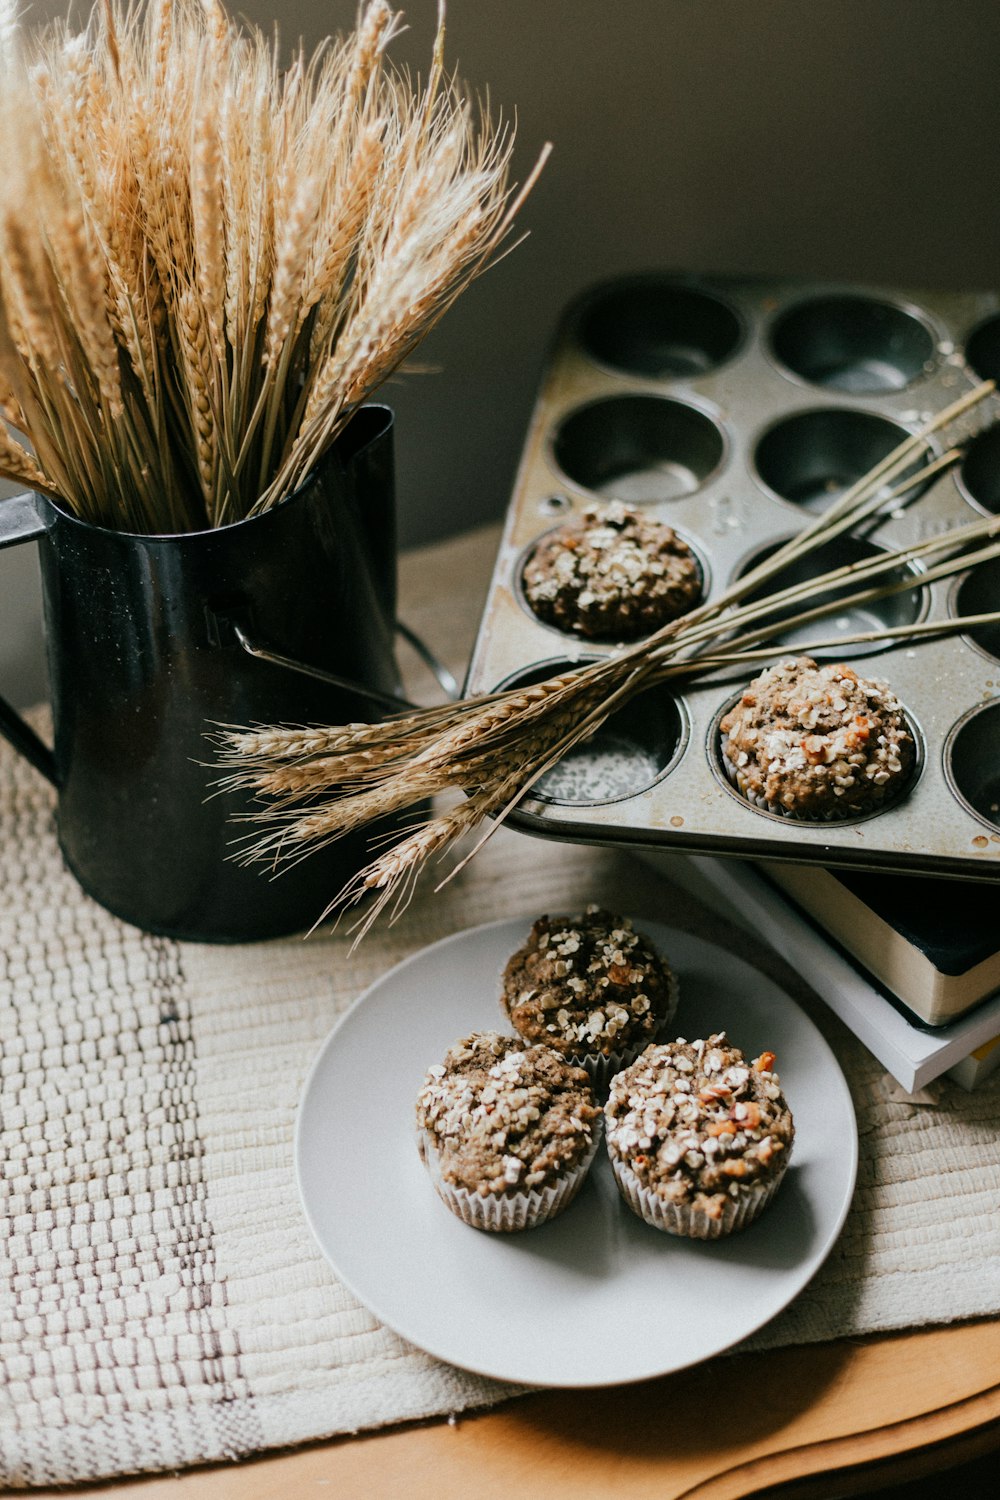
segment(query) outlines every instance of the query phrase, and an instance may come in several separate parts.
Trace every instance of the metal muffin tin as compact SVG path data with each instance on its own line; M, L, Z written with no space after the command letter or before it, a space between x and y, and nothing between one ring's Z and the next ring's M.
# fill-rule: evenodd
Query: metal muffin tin
M759 556L807 524L836 494L981 379L1000 376L1000 295L939 293L797 282L648 275L598 286L570 307L560 326L532 418L466 686L471 693L527 681L616 650L614 642L592 643L539 622L526 603L519 583L524 562L541 537L597 500L620 499L675 527L699 557L709 597L716 597ZM511 819L525 831L571 841L609 843L983 879L1000 879L1000 627L977 634L823 653L823 659L853 661L863 675L886 679L905 705L918 747L918 767L904 794L884 811L840 822L811 823L754 809L732 788L721 769L717 730L720 715L763 662L704 681L649 689L547 775ZM824 565L853 560L859 549L897 546L1000 510L1000 402L993 396L969 414L970 447L961 465L930 483L919 499L898 504ZM862 630L880 607L889 626L1000 607L1000 562L958 576L914 591L867 608L864 617L835 616L808 627L808 638ZM795 640L775 642L773 661L795 653Z

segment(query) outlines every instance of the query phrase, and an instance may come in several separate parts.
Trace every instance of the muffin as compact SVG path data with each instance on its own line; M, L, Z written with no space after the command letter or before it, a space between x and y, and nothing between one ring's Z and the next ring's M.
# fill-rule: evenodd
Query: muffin
M562 630L590 638L631 639L651 632L693 608L702 594L702 576L694 554L670 526L645 517L619 501L606 506L591 505L583 512L582 523L566 524L541 539L524 568L522 580L526 601L539 619Z
M842 664L819 666L811 658L778 662L755 678L720 723L722 763L731 781L748 801L766 810L801 819L824 820L846 818L874 812L898 795L906 784L914 766L915 746L900 703L886 683L862 678L851 668Z
M494 1032L472 1033L451 1046L442 1063L431 1067L417 1097L416 1114L419 1150L441 1200L467 1225L489 1231L514 1231L533 1227L558 1215L570 1204L586 1177L600 1139L601 1115L586 1073L544 1046L526 1046L519 1039Z
M774 1055L767 1051L751 1062L720 1033L703 1040L652 1045L628 1068L613 1078L605 1113L607 1147L620 1194L631 1209L653 1227L687 1238L714 1239L743 1228L758 1217L777 1189L788 1166L794 1135L793 1121L774 1070Z
M608 1078L654 1040L676 1011L679 987L669 965L645 936L634 929L630 920L591 904L581 916L542 916L533 924L526 943L510 957L503 974L501 1008L517 1032L527 1043L542 1043L588 1071L599 1094L605 1090Z

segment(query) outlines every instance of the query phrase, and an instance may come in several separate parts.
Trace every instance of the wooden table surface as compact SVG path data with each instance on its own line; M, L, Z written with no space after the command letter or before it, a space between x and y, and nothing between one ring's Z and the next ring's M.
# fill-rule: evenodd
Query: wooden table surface
M126 1500L276 1500L281 1497L336 1495L348 1500L562 1500L680 1500L730 1500L762 1493L804 1497L861 1494L895 1481L935 1472L979 1453L1000 1450L1000 1322L993 1321L879 1338L718 1358L692 1370L638 1385L583 1392L547 1391L512 1401L485 1414L337 1440L238 1464L74 1489L73 1496ZM41 1500L55 1500L67 1490L32 1491Z
M471 1495L480 1500L604 1500L675 1500L678 1496L725 1500L765 1493L803 1497L860 1494L919 1475L933 1473L982 1453L1000 1451L1000 1319L871 1338L717 1358L693 1369L637 1385L581 1392L547 1391L516 1399L482 1414L325 1442L236 1464L76 1488L72 1495L120 1500L256 1500L330 1493L349 1500L454 1500ZM407 619L436 647L448 638L453 664L459 664L468 642L435 631L446 579L480 580L484 590L498 535L489 529L409 556L402 569ZM62 1489L32 1492L40 1500L68 1494ZM472 589L468 628L474 628L476 589Z

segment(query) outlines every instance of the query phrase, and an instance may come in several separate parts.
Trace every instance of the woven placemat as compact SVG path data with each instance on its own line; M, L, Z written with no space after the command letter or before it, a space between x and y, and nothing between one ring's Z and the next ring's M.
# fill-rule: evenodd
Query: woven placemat
M421 895L400 922L351 952L348 937L337 936L217 949L147 936L113 919L83 895L61 863L54 836L51 789L0 744L0 1150L4 1236L0 1325L0 1482L13 1486L54 1484L178 1467L491 1403L513 1391L440 1364L387 1331L338 1283L309 1236L297 1198L291 1159L294 1115L308 1066L334 1020L370 982L415 949L462 928L508 915L567 909L594 899L708 936L766 967L814 1016L834 1046L852 1086L861 1134L860 1182L847 1226L825 1268L795 1304L754 1339L759 1348L1000 1312L1000 1182L996 1130L999 1081L971 1095L945 1082L933 1109L889 1099L877 1064L814 998L803 980L625 853L546 844L502 831L446 891Z

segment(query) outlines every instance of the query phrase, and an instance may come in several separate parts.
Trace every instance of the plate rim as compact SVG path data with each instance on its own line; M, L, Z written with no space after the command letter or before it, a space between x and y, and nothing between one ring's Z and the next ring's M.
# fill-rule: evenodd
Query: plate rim
M318 1047L302 1084L297 1104L293 1140L293 1163L299 1203L316 1247L337 1279L379 1322L420 1351L448 1365L475 1376L528 1389L593 1389L632 1384L681 1372L706 1362L748 1339L782 1313L801 1295L825 1264L842 1231L854 1201L860 1154L856 1109L844 1071L825 1036L807 1011L771 976L739 954L696 932L690 932L655 918L624 913L639 927L656 928L725 954L727 959L746 969L773 988L811 1030L832 1067L830 1075L842 1096L850 1122L850 1155L840 1204L811 1273L761 1319L740 1330L733 1339L685 1360L609 1379L593 1378L545 1380L469 1363L402 1326L399 1320L385 1315L328 1254L310 1208L303 1182L303 1124L307 1102L316 1079L341 1030L378 990L429 954L501 928L530 925L538 913L504 917L462 928L408 954L366 986L336 1021Z

